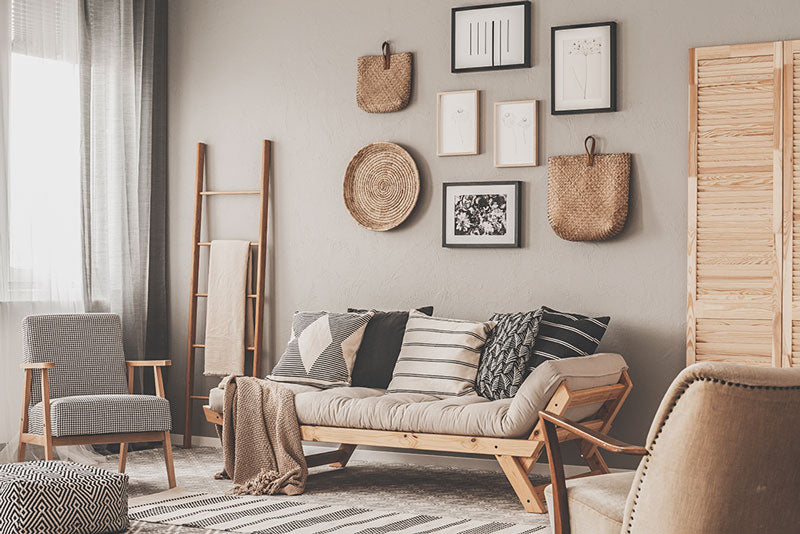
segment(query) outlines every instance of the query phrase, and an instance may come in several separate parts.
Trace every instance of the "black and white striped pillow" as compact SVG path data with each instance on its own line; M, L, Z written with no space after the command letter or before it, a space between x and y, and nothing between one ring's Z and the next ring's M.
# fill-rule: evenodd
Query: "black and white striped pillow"
M549 360L590 355L595 352L610 322L610 317L600 317L594 318L572 313L564 313L543 306L539 330L534 343L530 365L531 370Z

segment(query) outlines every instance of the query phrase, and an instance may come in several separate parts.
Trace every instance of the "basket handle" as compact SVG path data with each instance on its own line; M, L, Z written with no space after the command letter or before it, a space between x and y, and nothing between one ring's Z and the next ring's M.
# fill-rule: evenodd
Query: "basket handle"
M587 158L586 162L588 166L592 166L594 162L596 141L593 136L590 135L585 138L584 145L586 152ZM588 145L591 140L591 146Z
M382 44L383 66L384 70L390 69L390 45L388 41L384 41Z

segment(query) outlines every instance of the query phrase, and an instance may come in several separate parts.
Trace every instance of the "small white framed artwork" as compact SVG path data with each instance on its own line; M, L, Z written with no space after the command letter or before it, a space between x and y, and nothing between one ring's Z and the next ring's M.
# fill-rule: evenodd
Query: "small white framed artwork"
M437 94L437 156L476 155L479 151L479 90L467 90L465 91L441 92Z
M616 22L604 22L602 23L583 24L551 28L551 90L552 114L567 114L616 111Z
M496 102L494 106L494 167L515 167L538 166L538 100L521 100L519 101Z

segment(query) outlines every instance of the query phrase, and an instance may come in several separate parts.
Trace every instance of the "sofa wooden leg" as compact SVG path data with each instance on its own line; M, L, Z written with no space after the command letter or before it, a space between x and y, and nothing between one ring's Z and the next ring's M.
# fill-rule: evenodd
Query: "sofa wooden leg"
M169 488L173 488L176 487L176 479L174 469L173 456L172 451L171 440L169 432L164 432L163 437L164 435L163 443L165 460L168 478Z
M344 468L347 464L353 453L356 448L356 445L344 444L340 444L338 449L339 455L339 459L334 462L329 464L330 467L339 468Z
M128 443L121 443L120 446L119 459L118 468L118 472L124 473L126 468L127 455L128 451Z
M546 513L547 509L543 497L543 493L535 488L528 477L528 473L521 463L521 459L517 457L502 455L497 455L496 458L517 495L525 510L532 513Z

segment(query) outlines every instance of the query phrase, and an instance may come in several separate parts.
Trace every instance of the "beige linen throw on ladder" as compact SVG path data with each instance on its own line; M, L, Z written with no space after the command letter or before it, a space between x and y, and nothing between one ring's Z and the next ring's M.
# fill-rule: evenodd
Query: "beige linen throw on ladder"
M213 376L238 375L244 374L245 362L245 347L253 345L254 315L254 300L245 296L252 292L252 268L250 242L241 240L215 240L211 242L208 276L208 295L207 302L204 365L204 374Z
M303 493L308 473L307 465L303 450L299 425L296 414L293 392L279 383L251 377L231 377L223 380L219 387L225 388L225 397L221 437L226 470L220 476L232 479L235 485L233 493L255 495L276 494L297 495Z

